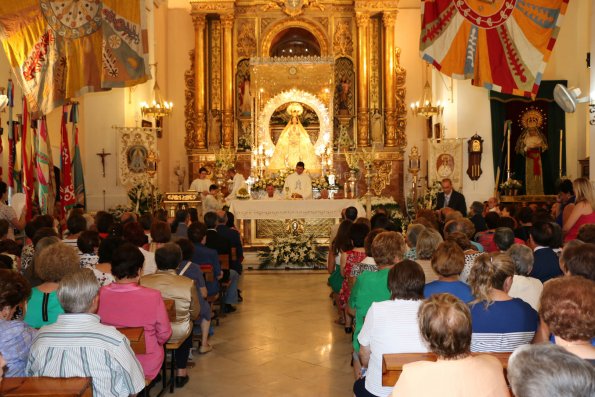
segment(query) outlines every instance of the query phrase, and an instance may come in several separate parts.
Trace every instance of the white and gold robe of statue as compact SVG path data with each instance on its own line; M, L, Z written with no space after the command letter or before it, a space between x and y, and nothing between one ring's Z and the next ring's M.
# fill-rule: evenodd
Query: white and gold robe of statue
M315 173L320 171L320 161L316 155L314 147L307 132L302 125L297 116L293 116L280 135L269 163L268 170L271 171L283 170L289 167L295 167L296 163L300 161L304 162L306 167L311 171Z
M312 188L311 179L309 175L305 173L300 174L294 173L288 175L285 181L284 188L283 190L287 198L291 198L294 193L300 194L303 199L312 199Z

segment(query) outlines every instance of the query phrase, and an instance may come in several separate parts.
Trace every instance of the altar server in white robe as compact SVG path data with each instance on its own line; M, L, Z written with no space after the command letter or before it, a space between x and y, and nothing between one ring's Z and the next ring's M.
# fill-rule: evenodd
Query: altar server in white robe
M238 173L235 168L230 168L228 171L228 178L232 179L233 184L231 190L229 194L225 199L226 202L229 202L231 200L235 200L237 192L242 188L247 189L247 185L245 179L242 174Z
M194 179L189 188L189 190L196 191L200 193L204 198L209 192L209 188L212 182L207 176L209 171L204 167L199 168L199 177L196 179Z
M303 162L299 161L296 165L295 172L291 174L286 178L284 186L284 192L287 198L291 198L312 199L312 188L311 179L309 175L304 173L305 166Z

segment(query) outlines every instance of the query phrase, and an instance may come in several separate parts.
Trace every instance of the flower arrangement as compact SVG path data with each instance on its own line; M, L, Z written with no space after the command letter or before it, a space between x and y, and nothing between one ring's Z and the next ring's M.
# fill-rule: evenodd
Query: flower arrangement
M395 224L399 226L404 230L405 230L410 221L408 216L404 215L401 209L399 204L391 197L382 196L378 197L375 196L371 198L371 207L373 212L380 208L386 210L388 216ZM365 207L366 203L366 197L363 197L357 200Z
M236 161L237 157L235 150L228 148L222 148L215 152L215 160L214 164L216 169L223 171L225 171L235 166Z
M250 199L252 197L246 188L241 188L237 191L236 196L236 198L242 200Z
M294 170L290 168L285 168L287 169L281 170L277 174L273 175L270 179L269 182L271 182L276 189L281 189L284 187L285 181L288 175L294 172Z
M112 207L108 209L108 212L116 219L120 219L123 214L127 212L133 212L134 210L135 209L130 206L126 205L117 205L116 207Z
M521 181L513 179L508 179L508 180L501 184L500 183L500 188L505 190L516 189L518 189L517 190L522 188L522 184Z
M313 190L314 189L323 190L329 188L329 184L328 179L326 176L321 176L317 178L313 178L311 182Z
M356 151L345 151L344 153L346 161L347 164L350 170L353 170L357 172L359 169L359 161L360 159Z
M260 178L254 182L251 187L251 191L263 191L267 188L266 187L270 180L266 178Z
M273 267L306 267L323 268L325 260L323 255L318 251L318 247L312 235L301 234L296 236L274 237L268 247L268 251L260 251L258 255L261 261L260 268L263 269Z
M163 196L159 191L159 189L150 183L139 183L128 190L128 197L131 203L131 207L132 211L141 214L147 212L153 212L161 207Z

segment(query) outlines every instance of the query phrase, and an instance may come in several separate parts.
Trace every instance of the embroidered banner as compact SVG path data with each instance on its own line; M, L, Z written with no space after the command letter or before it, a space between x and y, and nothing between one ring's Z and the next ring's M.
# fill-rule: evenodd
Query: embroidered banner
M504 93L529 97L534 97L537 93L545 67L555 43L569 0L433 0L424 2L422 10L422 28L420 40L420 52L423 59L432 64L445 75L460 79L472 79L473 85Z
M60 147L61 157L60 192L60 203L62 216L65 217L69 209L75 206L75 197L72 176L72 169L67 127L67 117L68 113L65 106L63 108L63 115L61 123L61 143Z
M28 100L31 112L41 111L44 115L65 103L67 99L83 95L88 92L100 91L116 87L126 87L145 82L149 76L145 1L133 0L20 0L0 2L0 37L12 69Z
M446 178L450 179L455 190L461 191L463 186L463 147L464 139L442 139L438 141L434 139L430 140L429 154L428 173L429 181L427 186L432 186L433 183L437 181L439 182Z

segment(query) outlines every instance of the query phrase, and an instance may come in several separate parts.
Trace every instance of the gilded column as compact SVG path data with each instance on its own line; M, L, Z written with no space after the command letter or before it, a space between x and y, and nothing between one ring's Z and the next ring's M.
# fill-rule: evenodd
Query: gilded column
M369 114L368 91L368 70L369 64L367 43L368 45L368 35L370 20L370 14L356 11L356 19L358 40L357 73L357 87L358 91L357 98L357 145L361 147L364 146L369 146L369 142L368 138L369 132Z
M384 41L384 107L385 133L384 138L385 146L389 147L393 147L397 145L396 122L396 111L395 72L395 23L397 15L397 11L383 13Z
M196 126L196 135L197 139L196 146L197 149L206 149L207 136L205 106L205 54L205 35L204 35L206 20L206 14L196 14L192 16L194 26L195 40L194 62L195 68L194 82L195 84L195 96Z
M231 13L227 13L220 16L223 33L223 66L222 91L223 105L222 116L223 132L222 147L229 148L234 146L234 125L233 121L234 117L233 106L233 47L232 49L234 15Z

